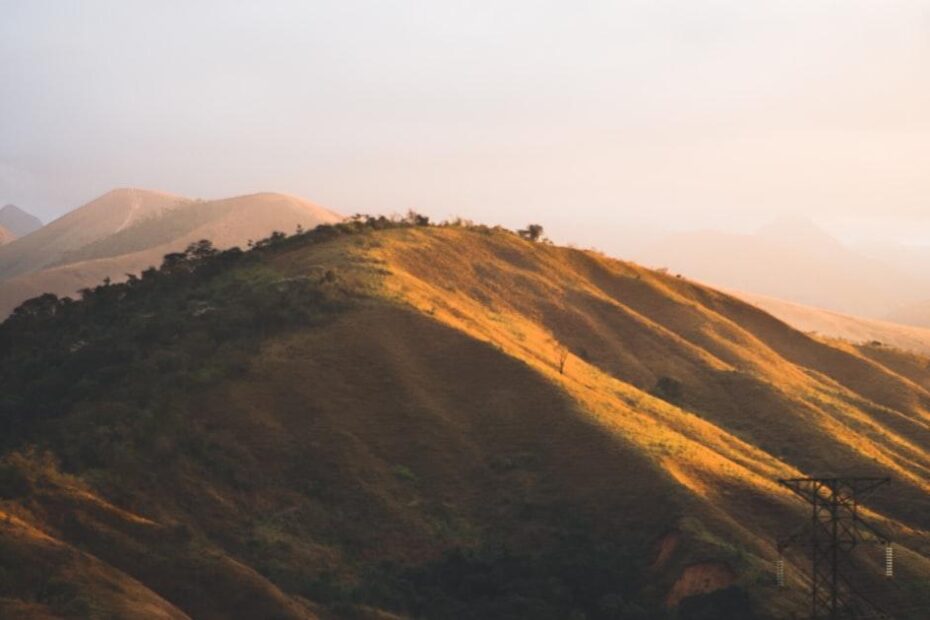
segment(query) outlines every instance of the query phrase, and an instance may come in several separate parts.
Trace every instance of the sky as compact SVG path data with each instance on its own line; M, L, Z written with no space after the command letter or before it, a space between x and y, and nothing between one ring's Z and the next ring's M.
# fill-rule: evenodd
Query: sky
M0 0L0 203L13 202L48 221L115 187L144 187L209 199L267 190L298 194L344 214L420 211L439 219L455 215L511 227L539 221L556 240L610 248L612 243L666 229L712 228L747 231L781 215L806 215L846 240L930 244L930 2L906 0L628 0L362 1Z

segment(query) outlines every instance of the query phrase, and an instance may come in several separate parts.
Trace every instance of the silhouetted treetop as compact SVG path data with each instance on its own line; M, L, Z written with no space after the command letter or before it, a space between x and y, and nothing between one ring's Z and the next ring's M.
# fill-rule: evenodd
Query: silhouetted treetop
M544 232L544 228L538 224L529 224L526 229L522 229L517 231L520 236L531 241L538 241L542 236Z

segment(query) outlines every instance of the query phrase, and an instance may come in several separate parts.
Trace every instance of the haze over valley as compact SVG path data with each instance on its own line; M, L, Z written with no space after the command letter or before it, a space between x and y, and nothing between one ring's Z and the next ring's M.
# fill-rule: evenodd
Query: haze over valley
M920 269L926 257L926 248L895 244L860 249L841 242L807 219L799 217L780 217L751 233L699 230L667 234L631 247L629 256L650 265L665 267L675 272L737 292L780 299L799 304L865 318L900 322L923 327L930 326L930 316L923 312L930 298L930 272Z

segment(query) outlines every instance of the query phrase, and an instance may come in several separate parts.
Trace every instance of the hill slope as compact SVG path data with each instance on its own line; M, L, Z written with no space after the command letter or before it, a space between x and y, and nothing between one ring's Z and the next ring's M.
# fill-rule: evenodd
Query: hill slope
M11 204L8 204L0 209L0 227L6 228L16 237L23 237L41 228L43 223L36 217Z
M168 193L119 188L66 215L33 234L0 249L0 316L4 316L23 300L47 292L71 296L80 289L108 278L118 282L160 262L163 255L184 249L187 245L201 239L209 239L219 247L243 246L250 240L264 237L276 230L292 232L298 225L309 229L320 223L338 221L339 216L303 199L286 195L266 193L208 202L188 199Z
M176 261L129 284L100 287L79 304L35 299L0 327L0 417L5 457L0 472L0 546L0 569L18 575L0 594L0 603L26 617L67 617L70 609L94 607L102 612L137 606L140 617L251 618L405 617L454 618L655 618L682 601L722 618L713 601L692 596L737 585L748 592L761 617L784 617L804 607L802 557L789 555L790 590L772 586L773 541L807 520L806 511L774 482L777 477L852 472L893 475L895 492L874 497L868 516L894 534L899 562L895 582L879 584L878 554L861 553L859 577L883 605L927 606L930 463L930 372L925 357L818 342L744 302L705 287L587 252L531 243L503 230L398 226L378 220L323 228L250 251ZM52 564L55 551L69 562Z

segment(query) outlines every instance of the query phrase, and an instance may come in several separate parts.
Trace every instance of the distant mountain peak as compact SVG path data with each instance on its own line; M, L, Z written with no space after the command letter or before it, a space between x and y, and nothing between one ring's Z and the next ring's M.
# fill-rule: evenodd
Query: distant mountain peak
M779 216L757 230L757 236L779 242L796 244L830 246L838 246L842 244L810 219L802 215L796 214L786 214Z
M16 205L11 203L9 203L0 208L0 215L5 216L13 216L11 215L34 217L33 216Z
M16 237L23 237L37 230L43 226L42 222L36 217L13 204L7 204L0 209L0 226L6 229Z

